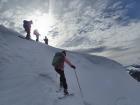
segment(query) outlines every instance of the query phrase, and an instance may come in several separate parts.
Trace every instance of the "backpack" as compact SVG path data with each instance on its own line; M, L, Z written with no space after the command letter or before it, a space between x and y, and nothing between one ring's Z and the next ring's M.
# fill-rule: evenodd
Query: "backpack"
M56 67L60 66L64 61L65 59L65 55L61 52L57 52L54 57L52 63L53 66Z
M23 21L23 26L24 28L28 27L29 22L26 20Z
M30 28L32 23L32 19L31 21L24 20L23 23L23 27L26 28Z

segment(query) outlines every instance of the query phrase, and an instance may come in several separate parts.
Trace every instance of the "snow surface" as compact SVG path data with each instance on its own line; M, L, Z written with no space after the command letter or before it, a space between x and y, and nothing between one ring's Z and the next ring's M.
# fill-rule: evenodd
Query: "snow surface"
M13 31L2 26L0 26L0 105L139 105L140 103L139 96L140 98L140 84L131 77L126 71L124 67L120 64L112 60L102 57L98 56L94 56L71 52L68 52L67 57L72 63L76 65L76 70L80 84L82 89L83 97L82 97L80 92L78 86L74 70L67 65L65 67L65 72L69 88L69 91L75 94L73 97L68 97L62 100L58 100L57 97L62 94L56 92L59 86L59 77L54 70L51 64L53 57L56 51L61 51L61 49L54 48L50 46L32 41L25 40L18 37L19 33Z

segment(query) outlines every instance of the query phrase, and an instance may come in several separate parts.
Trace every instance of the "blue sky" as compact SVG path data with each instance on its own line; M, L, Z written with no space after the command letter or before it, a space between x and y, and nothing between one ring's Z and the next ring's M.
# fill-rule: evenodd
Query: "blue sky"
M6 26L14 29L23 34L25 34L22 25L22 19L33 19L35 26L42 29L39 30L42 31L42 36L47 35L49 39L49 43L53 46L74 50L81 50L87 53L96 54L111 57L116 60L119 60L122 55L127 53L128 54L133 55L133 53L139 53L140 49L139 45L140 33L140 11L139 13L140 7L140 0L29 0L0 0L0 23ZM50 19L47 21L48 17L47 16L49 13ZM47 23L44 26L43 23ZM43 20L39 21L38 19Z

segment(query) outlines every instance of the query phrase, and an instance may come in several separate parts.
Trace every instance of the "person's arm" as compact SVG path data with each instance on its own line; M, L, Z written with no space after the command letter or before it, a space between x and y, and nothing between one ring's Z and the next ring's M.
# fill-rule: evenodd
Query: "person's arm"
M65 56L65 61L68 65L74 69L76 68Z

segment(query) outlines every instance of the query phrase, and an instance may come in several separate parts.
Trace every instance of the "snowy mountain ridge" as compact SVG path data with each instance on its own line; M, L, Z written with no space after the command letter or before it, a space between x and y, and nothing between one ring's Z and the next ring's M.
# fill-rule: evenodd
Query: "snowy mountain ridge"
M56 93L57 88L58 90L59 79L51 64L54 55L56 51L62 51L60 50L44 44L26 40L25 40L16 36L21 35L16 32L8 29L0 25L0 85L0 105L139 105L140 101L139 102L140 91L140 85L132 78L126 73L124 68L120 64L106 58L97 56L93 56L82 54L71 52L69 50L67 56L69 60L77 66L76 70L82 90L84 97L82 98L78 87L76 78L73 70L69 66L65 65L65 71L66 77L70 91L74 92L75 95L73 97L69 97L63 100L58 100L57 98L60 94Z

